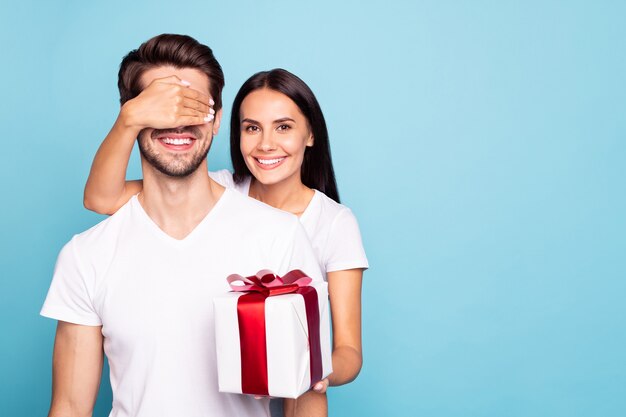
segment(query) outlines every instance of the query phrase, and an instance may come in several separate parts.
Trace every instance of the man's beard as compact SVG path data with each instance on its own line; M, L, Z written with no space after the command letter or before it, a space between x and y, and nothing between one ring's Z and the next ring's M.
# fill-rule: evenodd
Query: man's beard
M207 157L212 140L206 139L210 143L205 150L198 150L197 154L189 155L176 155L172 158L164 158L161 153L155 152L154 147L147 146L148 141L156 141L156 137L169 133L179 134L184 133L191 133L197 141L202 140L203 134L196 126L187 126L183 128L175 129L152 130L151 137L142 137L140 132L138 143L139 151L146 161L160 172L168 176L180 178L186 177L195 172L202 163Z

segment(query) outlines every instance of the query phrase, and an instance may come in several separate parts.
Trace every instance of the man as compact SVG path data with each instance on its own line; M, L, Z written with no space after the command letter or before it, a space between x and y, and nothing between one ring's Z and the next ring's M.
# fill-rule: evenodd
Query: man
M135 97L145 88L168 78L182 80L193 90L213 97L217 113L206 118L207 123L162 130L149 127L142 129L138 136L143 172L143 191L120 209L116 214L85 232L75 236L61 251L42 315L59 320L55 342L53 366L53 396L49 417L91 416L98 390L104 352L109 360L113 393L112 417L200 416L260 416L269 414L267 399L257 400L249 396L218 393L216 373L212 298L227 291L226 277L233 273L251 275L265 267L281 275L291 269L302 269L315 279L321 279L321 274L308 240L296 218L222 187L209 178L206 158L213 135L217 134L221 119L222 71L211 50L190 37L178 35L161 35L149 40L124 58L119 72L119 85L122 103Z

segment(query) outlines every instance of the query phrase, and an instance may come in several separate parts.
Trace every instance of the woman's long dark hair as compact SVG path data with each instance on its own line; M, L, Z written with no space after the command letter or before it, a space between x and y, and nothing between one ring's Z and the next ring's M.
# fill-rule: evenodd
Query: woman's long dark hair
M319 190L335 201L340 203L332 162L327 129L324 117L319 104L310 88L299 78L282 68L256 73L244 83L234 99L231 116L230 131L230 150L235 182L239 183L252 174L246 165L240 149L241 130L240 121L240 108L243 101L251 92L265 88L284 94L294 102L308 121L313 137L313 145L306 148L301 169L301 179L303 184L310 188Z

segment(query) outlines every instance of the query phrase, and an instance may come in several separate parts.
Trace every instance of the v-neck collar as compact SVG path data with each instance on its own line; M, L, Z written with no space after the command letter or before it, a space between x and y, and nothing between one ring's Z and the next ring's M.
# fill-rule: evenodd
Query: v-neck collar
M311 214L310 214L314 209L314 207L318 204L321 197L321 192L315 189L313 189L314 193L313 197L312 197L307 206L303 212L299 217L300 222L304 222Z
M141 220L154 236L171 245L183 246L196 239L197 234L204 233L204 230L213 223L213 219L220 214L219 213L228 200L232 197L231 193L236 191L225 188L223 193L212 208L198 224L182 239L178 239L171 236L161 229L152 218L148 215L135 194L131 199L131 204L133 211L137 213Z

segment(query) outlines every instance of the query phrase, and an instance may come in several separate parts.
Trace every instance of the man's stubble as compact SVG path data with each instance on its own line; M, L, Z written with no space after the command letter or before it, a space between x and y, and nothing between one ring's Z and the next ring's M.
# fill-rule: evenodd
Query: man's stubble
M183 128L173 129L153 130L150 137L143 132L139 133L138 144L139 150L144 159L152 166L160 172L168 176L178 178L184 178L195 172L205 159L206 159L212 143L213 136L210 131L207 135L211 135L205 138L201 130L194 126L187 126ZM176 155L172 158L166 158L154 148L156 148L151 141L155 141L154 137L165 133L192 133L197 140L196 143L201 140L202 146L206 149L199 148L195 154L191 155Z

